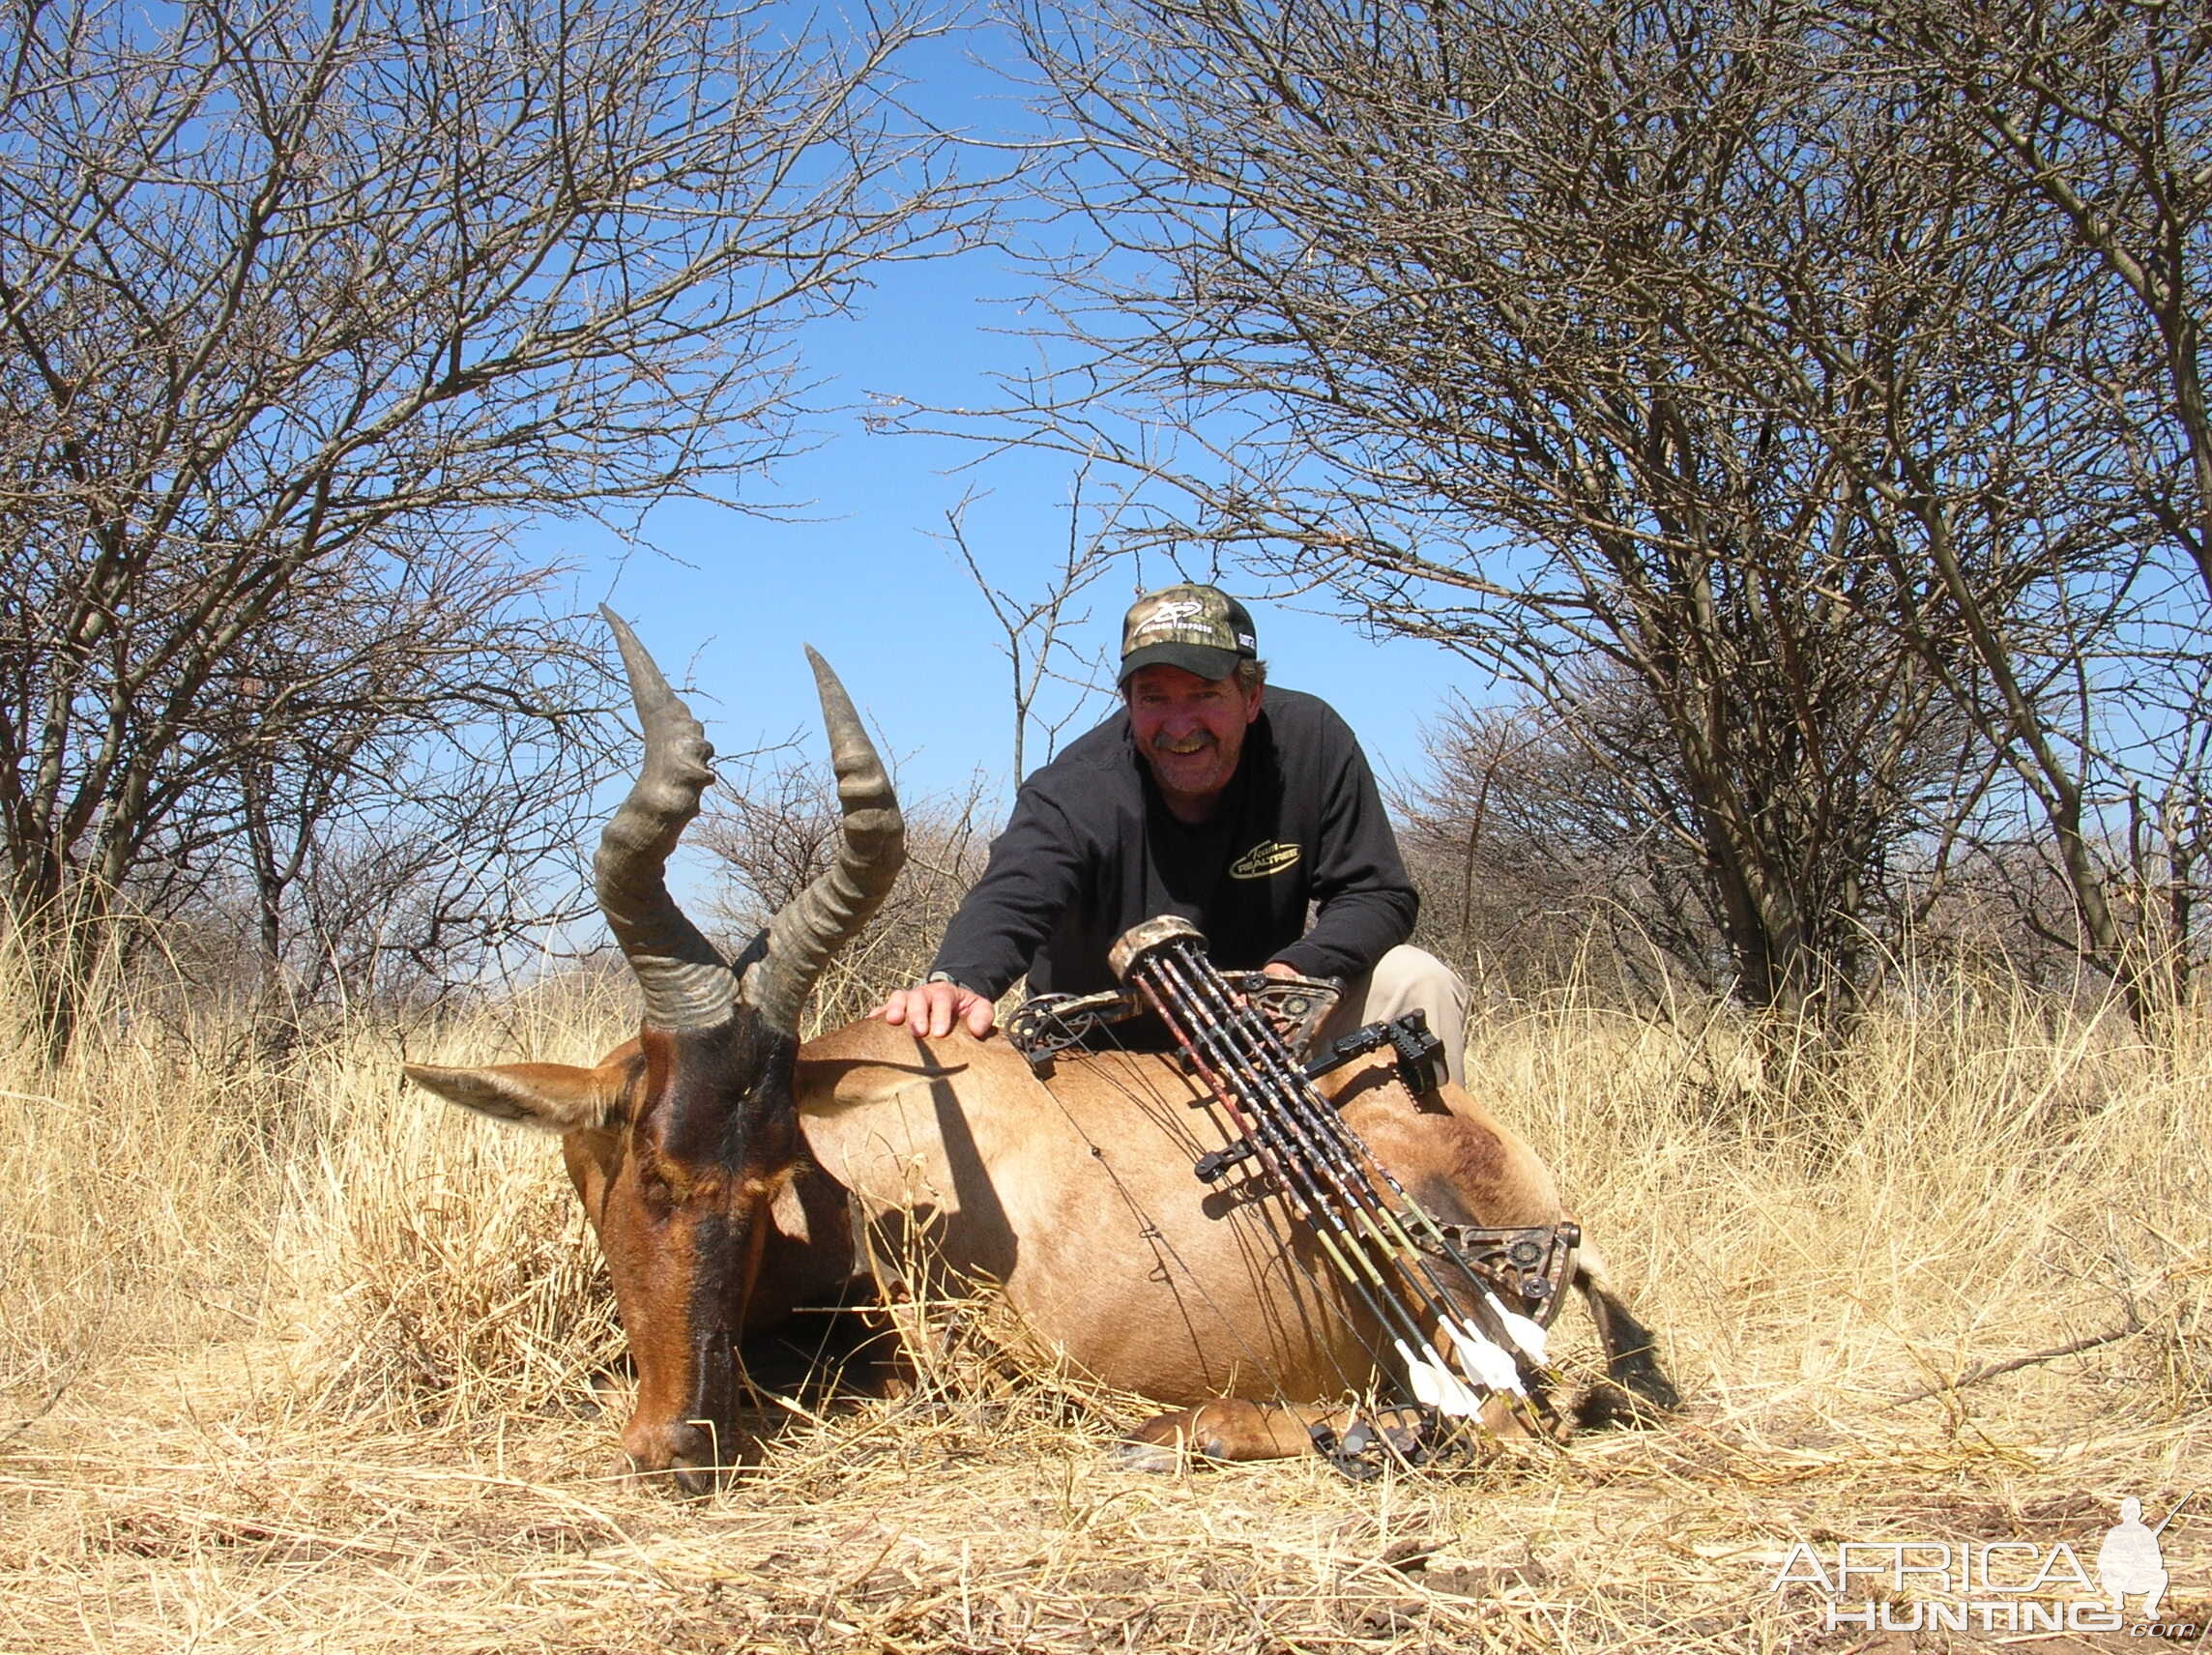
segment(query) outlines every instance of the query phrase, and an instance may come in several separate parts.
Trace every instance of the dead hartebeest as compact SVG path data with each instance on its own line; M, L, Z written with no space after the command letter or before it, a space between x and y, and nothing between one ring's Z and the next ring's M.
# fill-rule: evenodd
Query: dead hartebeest
M628 671L646 749L641 776L604 831L595 867L597 899L644 994L642 1031L592 1069L532 1063L477 1068L408 1067L409 1077L456 1104L561 1133L566 1164L602 1245L637 1373L636 1406L621 1440L633 1466L697 1492L739 1454L737 1343L804 1306L833 1302L883 1259L925 1255L944 1279L995 1283L1033 1338L1078 1372L1178 1409L1139 1429L1135 1440L1236 1459L1303 1450L1313 1409L1376 1382L1373 1330L1316 1261L1263 1179L1211 1189L1192 1176L1192 1160L1227 1138L1179 1065L1161 1056L1116 1052L1063 1055L1048 1084L1001 1037L922 1039L876 1021L858 1022L801 1046L795 1031L815 977L884 899L904 857L902 820L888 776L839 682L811 651L844 816L834 861L732 965L685 916L665 889L663 867L711 778L705 733L627 628L610 615ZM1466 1093L1448 1085L1416 1097L1381 1055L1329 1075L1323 1089L1413 1197L1444 1223L1551 1227L1563 1215L1551 1176L1526 1145ZM1644 1330L1593 1275L1586 1252L1572 1272L1593 1310L1614 1377L1663 1407L1674 1400Z

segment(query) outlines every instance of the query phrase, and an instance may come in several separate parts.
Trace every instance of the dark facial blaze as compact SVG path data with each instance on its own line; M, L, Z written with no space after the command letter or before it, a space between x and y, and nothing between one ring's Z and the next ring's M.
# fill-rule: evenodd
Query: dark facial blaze
M740 1003L729 1020L710 1030L674 1032L648 1028L641 1036L643 1062L626 1124L612 1126L615 1162L597 1192L583 1171L577 1180L599 1234L638 1373L638 1404L622 1440L634 1466L644 1474L670 1473L686 1493L712 1488L714 1468L736 1464L749 1444L739 1428L737 1349L767 1227L766 1206L797 1161L799 1139L793 1086L796 1042Z

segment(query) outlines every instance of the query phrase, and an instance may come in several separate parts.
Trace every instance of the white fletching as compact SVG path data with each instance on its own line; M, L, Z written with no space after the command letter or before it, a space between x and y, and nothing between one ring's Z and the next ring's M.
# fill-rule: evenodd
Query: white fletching
M1493 1390L1526 1394L1516 1363L1507 1350L1463 1321L1447 1321L1444 1325L1473 1379Z
M1504 1330L1528 1359L1539 1366L1546 1363L1547 1335L1545 1329L1533 1320L1522 1314L1508 1310L1494 1294L1486 1294Z
M1451 1388L1454 1394L1454 1403L1441 1410L1462 1417L1474 1418L1479 1414L1484 1399L1483 1395L1472 1389L1455 1376L1451 1379Z
M1440 1407L1441 1395L1437 1382L1437 1371L1433 1366L1418 1359L1402 1338L1394 1343L1416 1401L1425 1407Z
M1409 1382L1417 1401L1448 1416L1469 1417L1478 1412L1481 1401L1441 1363L1417 1357L1401 1338L1393 1343L1406 1367Z

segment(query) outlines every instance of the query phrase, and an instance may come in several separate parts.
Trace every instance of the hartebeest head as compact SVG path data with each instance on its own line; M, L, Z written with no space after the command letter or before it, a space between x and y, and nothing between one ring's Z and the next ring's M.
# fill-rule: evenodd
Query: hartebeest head
M628 797L605 828L594 866L598 902L644 995L641 1034L593 1070L535 1063L466 1069L409 1066L410 1078L462 1106L564 1133L564 1156L601 1241L638 1374L637 1404L622 1443L640 1472L672 1473L686 1491L701 1491L735 1454L736 1349L768 1225L764 1211L795 1166L800 1149L793 1087L798 1020L819 972L884 900L904 858L903 826L889 780L840 683L810 649L844 816L833 864L782 912L733 966L681 911L665 887L664 864L712 777L705 733L626 625L608 612L625 660L645 742L644 767Z

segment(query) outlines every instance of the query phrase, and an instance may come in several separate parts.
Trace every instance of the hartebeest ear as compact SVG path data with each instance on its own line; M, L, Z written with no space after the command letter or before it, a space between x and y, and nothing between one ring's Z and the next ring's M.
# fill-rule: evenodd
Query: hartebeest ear
M612 1086L601 1071L560 1064L523 1063L472 1068L405 1065L405 1076L450 1102L497 1118L557 1132L603 1125L615 1097Z

